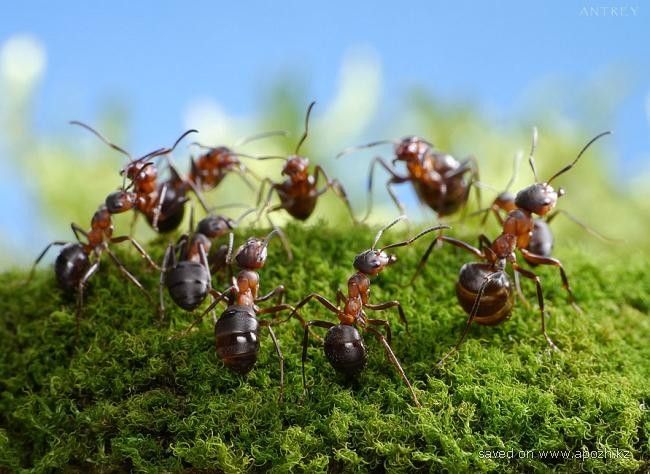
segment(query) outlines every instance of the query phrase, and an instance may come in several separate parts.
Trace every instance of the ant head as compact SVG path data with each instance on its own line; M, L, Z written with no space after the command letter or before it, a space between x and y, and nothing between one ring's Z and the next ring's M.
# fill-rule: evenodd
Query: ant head
M357 255L354 260L353 265L355 269L364 274L374 276L381 272L385 267L396 262L397 259L395 255L390 255L384 252L383 250L369 249Z
M515 200L515 196L511 193L507 191L500 193L495 199L493 203L501 209L507 211L505 212L510 212L516 208Z
M547 183L536 183L518 192L515 198L515 205L519 208L538 215L543 216L550 212L555 206L559 197L564 195L564 191L561 187L557 192Z
M226 217L214 215L210 215L201 220L198 224L197 229L198 233L202 234L211 239L214 239L225 235L234 229L234 222L230 219Z
M409 162L414 161L420 161L426 154L431 147L431 144L420 138L415 136L409 136L402 139L396 147L395 150L396 160Z
M126 177L132 181L144 181L155 180L157 176L157 171L155 167L152 162L141 162L136 161L127 165L125 170L126 172Z
M224 146L220 146L211 149L204 155L208 161L214 162L218 164L222 167L234 167L240 164L240 160L236 156L230 148Z
M289 157L286 161L281 174L289 176L293 178L303 178L307 176L308 174L309 159L296 155L294 155Z
M116 214L124 212L129 210L133 208L135 204L136 196L135 194L123 190L119 190L108 195L105 201L105 205L109 213Z
M237 251L235 259L240 267L253 270L262 268L265 264L267 257L268 240L256 238L249 238Z

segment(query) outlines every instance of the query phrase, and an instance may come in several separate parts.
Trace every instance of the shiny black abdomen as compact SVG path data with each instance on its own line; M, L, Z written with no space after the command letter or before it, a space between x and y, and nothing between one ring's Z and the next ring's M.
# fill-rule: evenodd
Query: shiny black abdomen
M259 332L260 326L251 307L239 305L232 305L222 313L215 326L215 348L219 357L229 369L243 375L249 372L255 364L259 350Z
M188 199L182 194L172 187L171 186L166 189L165 197L162 204L158 222L158 231L162 233L170 232L178 228L182 221L184 216L185 204ZM147 215L147 220L151 226L153 223L153 212L149 215Z
M63 246L55 262L55 272L57 281L61 288L70 293L76 290L80 281L90 266L90 262L86 254L82 245L78 243L70 243Z
M353 326L340 324L332 327L327 331L324 342L324 347L326 356L333 368L341 373L351 377L355 376L362 371L366 364L367 360L367 350L363 340L357 329Z
M173 268L168 270L165 278L165 282L171 297L178 306L188 311L194 310L203 302L207 295L211 284L209 274L206 268L197 262L187 261L181 261Z
M497 325L510 317L514 301L514 297L510 277L503 271L494 271L490 264L482 263L467 263L462 266L456 286L456 293L460 304L468 315L471 313L474 303L482 285L488 275L492 275L490 282L486 285L474 320L477 324L488 325Z

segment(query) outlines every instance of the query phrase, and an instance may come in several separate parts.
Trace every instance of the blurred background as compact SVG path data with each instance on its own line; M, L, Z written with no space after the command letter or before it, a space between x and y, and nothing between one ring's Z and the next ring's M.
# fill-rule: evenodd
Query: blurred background
M649 250L650 210L650 9L641 1L606 7L594 1L516 2L425 1L379 2L152 2L15 2L3 9L0 40L0 269L29 264L49 241L72 239L70 221L88 229L92 214L108 193L122 185L118 172L126 160L83 129L67 124L71 120L85 121L136 156L170 144L187 128L198 128L197 140L208 145L233 145L246 136L269 130L287 130L290 136L269 138L242 146L237 151L254 154L289 154L301 136L306 105L316 99L309 137L300 151L343 183L359 216L367 210L365 190L369 160L377 154L391 158L390 145L334 159L347 146L417 134L457 157L477 156L483 182L501 190L509 179L515 154L529 149L534 124L540 132L536 161L542 179L572 160L583 145L598 132L611 129L615 134L596 142L577 167L554 183L568 190L559 205L608 236L626 239L620 247ZM212 205L255 201L255 195L234 175L205 196ZM376 171L375 209L370 222L386 221L398 214L385 192L386 172ZM342 204L334 197L327 197L307 223L349 221ZM435 213L419 205L410 185L397 186L410 216L420 223L436 221ZM571 221L559 217L553 226L562 240L602 246ZM200 153L185 140L172 156L179 169L188 171L190 154ZM279 180L280 162L248 163L257 173ZM532 174L524 159L514 189L532 183ZM141 218L135 236L145 242L154 236ZM118 231L128 232L129 216L118 216ZM495 194L485 188L482 198L486 204Z

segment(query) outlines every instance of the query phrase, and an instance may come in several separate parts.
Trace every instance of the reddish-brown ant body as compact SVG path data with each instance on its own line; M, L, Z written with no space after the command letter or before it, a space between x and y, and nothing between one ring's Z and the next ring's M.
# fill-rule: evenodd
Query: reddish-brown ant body
M368 208L364 221L371 214L373 202L372 192L374 169L377 164L381 165L391 176L386 183L387 190L391 198L402 214L405 214L405 207L399 200L393 190L391 185L411 182L420 200L429 206L441 217L455 213L467 202L472 184L479 179L478 166L474 157L470 157L460 162L447 153L436 151L431 143L421 138L414 136L407 136L398 141L384 140L349 148L338 154L337 158L357 150L384 144L394 144L394 157L390 166L382 157L376 157L371 161L368 178ZM405 163L407 172L404 176L393 167L399 161ZM480 202L480 191L477 187L477 193ZM472 175L470 179L465 179L468 173Z
M535 131L529 161L535 177L535 183L518 192L514 199L515 209L509 212L503 223L502 232L492 243L484 237L481 243L482 249L478 249L460 240L441 235L435 239L424 254L415 273L414 278L421 270L437 241L447 242L473 254L485 263L467 263L461 268L456 286L457 297L468 317L463 333L454 348L439 361L440 365L459 348L473 322L483 325L495 325L509 319L514 302L511 280L505 270L506 264L510 263L514 271L535 282L540 312L542 333L552 349L559 350L546 332L543 294L540 278L533 272L520 267L516 259L515 251L518 249L527 261L536 264L557 266L560 272L563 286L568 294L570 303L578 309L564 269L560 261L554 258L536 254L527 249L534 226L534 215L542 217L547 216L556 206L558 198L564 195L564 190L560 188L556 191L550 184L553 180L573 167L591 144L609 132L601 133L587 143L572 162L553 175L545 182L539 182L533 159L537 136Z
M76 243L57 241L52 242L43 250L34 263L30 276L30 281L37 265L52 246L57 245L63 246L55 262L55 272L58 283L67 293L77 292L77 307L76 316L78 329L84 298L84 289L89 280L99 269L101 255L106 252L126 278L139 288L151 302L151 297L141 284L126 268L109 247L109 244L120 243L128 240L154 269L159 269L147 253L138 242L129 236L113 237L113 229L112 214L122 212L121 210L110 209L103 205L96 210L91 221L91 229L87 232L75 223L70 224L77 241ZM85 237L86 243L82 242L81 236Z
M412 386L390 346L391 340L391 330L389 321L369 318L363 309L384 310L397 307L402 323L407 324L401 304L397 300L376 304L369 303L370 285L370 277L378 275L386 266L392 265L396 260L396 256L385 253L387 249L409 245L418 238L432 231L450 228L444 224L426 229L410 239L376 249L376 246L384 231L406 217L402 216L380 229L371 248L357 255L354 261L354 267L357 271L348 280L348 293L346 297L339 289L337 293L337 306L318 293L311 293L295 306L297 311L311 300L315 299L338 317L340 323L336 324L327 321L313 320L307 323L304 334L302 359L303 385L306 391L305 364L307 356L309 329L313 325L327 329L324 344L324 349L327 359L335 370L349 377L354 377L363 370L367 361L367 349L357 327L377 338L382 345L390 362L394 366L409 389L416 405L421 406ZM386 332L385 336L371 326L383 326Z
M282 303L284 292L284 286L278 286L266 295L258 296L259 286L259 275L257 271L265 266L267 255L267 249L270 239L281 231L275 229L264 238L250 238L236 251L234 259L240 269L229 287L214 300L209 306L188 328L181 332L179 336L187 334L207 313L212 311L219 302L228 299L228 306L215 323L215 348L218 356L229 369L243 375L247 374L255 365L259 351L259 333L262 326L268 329L280 362L280 398L282 398L284 386L284 358L271 324L285 322L274 320L259 320L258 316L277 313L286 310L294 310L293 306ZM262 309L256 304L268 300L275 296L279 297L279 304ZM305 325L299 315L295 315L300 321ZM232 261L228 255L227 262Z
M176 229L182 221L184 214L185 203L189 200L186 195L189 190L193 190L203 207L208 209L200 194L192 182L182 177L172 164L168 164L171 175L169 179L163 182L158 181L158 172L156 166L149 160L171 153L184 137L191 133L197 133L194 129L188 131L181 135L171 148L161 148L139 158L135 159L125 150L109 141L93 128L81 122L73 121L72 124L78 125L88 130L110 147L128 157L130 161L121 171L124 181L120 190L109 195L106 200L106 205L109 209L119 207L124 210L134 209L138 211L134 216L134 224L138 214L143 214L152 228L158 232L169 232ZM131 183L127 188L125 182L128 177Z
M312 102L308 107L305 119L305 130L295 149L294 154L286 158L274 156L257 158L261 160L270 159L281 159L285 161L281 174L287 176L286 180L280 183L276 183L269 178L264 179L260 188L257 204L260 210L260 216L264 212L268 213L284 209L293 217L304 221L312 215L319 197L330 189L343 201L354 221L355 220L351 206L343 187L336 179L330 180L320 165L315 165L313 176L309 171L309 160L305 157L299 155L300 148L308 136L309 128L309 118L315 102ZM275 192L281 201L276 205L271 207L271 200ZM260 208L266 183L270 185L267 196ZM326 182L322 188L318 189L318 182L321 174Z

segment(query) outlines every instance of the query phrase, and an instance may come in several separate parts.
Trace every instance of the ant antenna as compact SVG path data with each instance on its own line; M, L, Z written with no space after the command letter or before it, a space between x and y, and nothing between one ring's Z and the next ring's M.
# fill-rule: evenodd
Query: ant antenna
M425 229L413 237L405 241L400 242L387 245L381 248L380 251L381 252L391 248L406 246L412 244L416 240L425 235L431 232L438 230L451 229L451 226L444 224L438 224L440 225L433 226Z
M400 143L395 140L381 140L362 145L348 147L339 153L334 157L337 159L343 156L359 150L367 148L371 148L379 145L388 144L398 145Z
M257 209L255 208L249 208L237 218L234 222L236 226L238 226L244 218L252 213L257 211Z
M305 119L305 130L301 138L296 147L294 154L298 154L300 148L307 137L308 135L308 128L310 115L313 108L316 103L315 101L312 101L308 107Z
M518 151L513 161L513 168L511 177L506 186L504 192L508 192L516 179L518 172L523 153L520 151Z
M96 130L90 126L82 122L78 121L70 121L69 123L72 125L77 125L82 127L91 132L107 145L117 151L123 154L132 160L132 156L125 150L109 141L101 134Z
M582 149L577 156L573 162L563 168L558 172L553 175L547 182L547 184L560 175L569 170L574 166L586 150L596 141L603 136L608 135L612 133L611 131L606 131L599 134L590 140Z
M278 131L273 131L258 133L237 141L234 146L236 147L241 146L254 141L274 136L282 136L286 137L290 134L285 130L280 130Z
M533 172L536 184L539 181L535 165L533 156L537 146L538 134L537 127L533 127L533 132L532 143L530 152L529 157L529 163Z
M376 235L376 236L371 247L372 250L374 250L384 231L388 230L391 227L401 221L406 220L409 218L405 215L401 215L395 219L391 222L380 229Z

